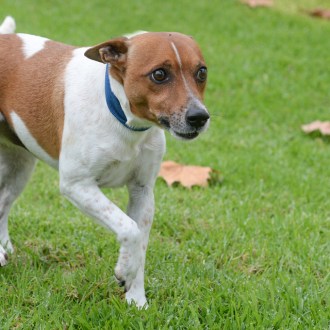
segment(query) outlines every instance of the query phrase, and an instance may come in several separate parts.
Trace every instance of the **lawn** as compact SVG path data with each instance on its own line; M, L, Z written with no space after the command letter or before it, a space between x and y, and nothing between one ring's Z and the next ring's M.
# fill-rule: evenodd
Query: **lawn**
M41 35L57 40L78 45L93 45L123 33L139 30L174 30L193 35L203 50L209 69L206 103L212 116L211 128L195 142L181 143L168 135L166 158L182 163L209 166L221 171L224 180L207 188L168 188L160 178L155 186L156 212L147 258L146 287L150 308L142 311L125 303L123 293L112 276L118 251L115 237L83 215L59 194L57 173L40 162L29 185L12 209L10 223L10 232L16 251L7 267L0 269L0 329L328 329L330 325L330 200L329 139L316 136L308 137L301 132L300 126L316 119L330 121L330 22L308 17L301 9L325 6L329 1L304 0L296 1L278 0L273 8L253 10L235 0L201 1L171 1L151 0L129 1L98 0L92 1L32 1L2 0L0 21L7 13L16 17L18 31ZM127 201L126 189L106 190L108 197L124 209Z

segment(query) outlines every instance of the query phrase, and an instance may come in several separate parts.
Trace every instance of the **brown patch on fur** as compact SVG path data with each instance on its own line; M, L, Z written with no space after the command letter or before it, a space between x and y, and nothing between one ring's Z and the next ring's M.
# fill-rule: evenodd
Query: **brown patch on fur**
M201 66L205 66L204 59L198 46L194 40L190 37L179 33L157 32L152 32L134 36L130 39L122 38L113 39L93 47L86 51L85 55L90 58L97 61L111 63L110 74L124 86L125 92L129 100L132 113L139 117L159 124L158 119L162 116L167 116L185 111L190 99L192 95L202 101L205 87L205 83L197 83L196 76L197 71ZM150 80L150 75L155 69L164 68L169 74L171 79L166 83L162 84L158 84ZM174 44L180 56L182 67L181 68L174 50L172 44ZM189 86L187 91L186 83Z
M125 92L130 102L132 111L136 116L150 120L158 124L158 116L171 115L185 110L192 93L202 101L206 83L197 83L195 79L195 75L199 66L205 65L204 59L198 46L193 39L185 35L178 33L147 33L135 36L131 39L127 59L124 83ZM170 74L170 81L163 84L157 84L151 81L149 76L151 72L160 68L164 68ZM180 55L182 66L182 72L172 44L173 42L176 47ZM181 71L189 87L188 91L181 74Z
M51 41L46 41L44 48L32 56L26 59L23 52L23 41L17 35L0 35L0 110L4 115L10 126L13 128L10 115L13 110L23 121L40 146L53 158L58 159L61 147L61 143L64 120L64 71L67 63L71 58L74 47Z
M85 52L85 56L93 60L98 61L104 63L111 63L110 73L111 71L111 76L118 80L123 85L123 76L125 72L125 66L127 57L128 45L128 39L125 37L122 37L113 39L90 48Z

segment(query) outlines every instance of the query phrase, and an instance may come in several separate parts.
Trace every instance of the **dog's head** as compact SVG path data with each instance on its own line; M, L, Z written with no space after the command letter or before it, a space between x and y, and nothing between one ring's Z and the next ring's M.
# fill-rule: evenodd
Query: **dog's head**
M129 102L132 113L136 116L154 123L170 131L171 134L180 139L189 140L195 138L209 126L209 114L202 101L207 78L207 68L199 47L191 37L178 33L152 32L135 35L129 38L117 38L88 49L85 54L89 58L101 62L110 64L110 75L122 84Z

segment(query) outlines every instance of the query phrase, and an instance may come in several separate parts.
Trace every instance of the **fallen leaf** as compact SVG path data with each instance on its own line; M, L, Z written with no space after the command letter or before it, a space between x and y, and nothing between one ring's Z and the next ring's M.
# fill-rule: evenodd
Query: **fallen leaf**
M273 6L273 1L271 0L241 0L242 3L247 5L252 8L259 7L269 7Z
M302 129L305 133L309 134L313 132L319 131L322 135L330 135L330 121L323 122L321 121L315 121L305 125L302 125Z
M204 187L208 185L208 182L211 178L211 173L216 172L209 167L194 166L188 165L184 165L171 161L164 161L161 166L160 173L159 171L159 176L163 178L170 187L174 183L179 183L183 186L189 188L193 186L200 186Z
M306 12L311 16L319 18L326 19L330 20L330 9L324 9L319 8L309 11Z

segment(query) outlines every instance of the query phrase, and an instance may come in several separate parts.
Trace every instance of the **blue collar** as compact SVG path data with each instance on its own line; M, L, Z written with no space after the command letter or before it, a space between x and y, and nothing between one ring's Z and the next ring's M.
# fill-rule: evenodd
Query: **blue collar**
M133 131L145 131L149 129L149 127L145 127L137 128L129 126L126 124L127 120L126 116L122 108L118 99L112 91L109 77L108 68L108 64L106 65L105 78L105 92L106 102L109 110L116 119L124 126L129 129Z

